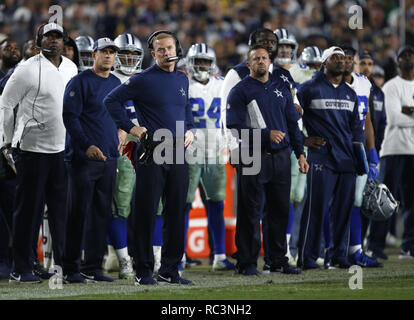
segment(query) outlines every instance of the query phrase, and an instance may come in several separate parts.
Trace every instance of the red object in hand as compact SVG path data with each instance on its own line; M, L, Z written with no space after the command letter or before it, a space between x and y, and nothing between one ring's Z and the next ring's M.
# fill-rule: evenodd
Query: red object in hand
M133 153L133 151L136 145L136 142L134 141L129 141L125 146L122 153L123 157L125 154L130 160L133 166L134 166Z

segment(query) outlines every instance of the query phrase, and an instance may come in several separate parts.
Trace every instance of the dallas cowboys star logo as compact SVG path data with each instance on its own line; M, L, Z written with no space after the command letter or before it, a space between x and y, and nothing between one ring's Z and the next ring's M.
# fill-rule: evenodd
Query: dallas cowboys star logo
M272 92L276 93L277 97L283 97L282 92L277 89L274 89L276 90Z
M316 171L322 171L323 167L323 165L321 164L314 164L315 170Z
M289 84L289 80L287 76L283 75L280 76L281 78L284 82L288 82Z
M182 88L181 87L180 92L182 95L183 96L187 95L186 94L184 89Z

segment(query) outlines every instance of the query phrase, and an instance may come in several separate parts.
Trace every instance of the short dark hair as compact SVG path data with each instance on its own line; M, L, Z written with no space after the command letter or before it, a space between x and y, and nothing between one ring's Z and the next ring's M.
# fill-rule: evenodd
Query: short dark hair
M255 50L262 49L263 49L267 52L269 53L267 49L267 48L262 45L258 44L256 44L250 47L248 52L247 54L247 58L249 58L251 52Z
M269 33L273 34L275 33L271 30L266 28L259 28L255 30L249 35L249 39L248 43L249 47L256 45L257 41L257 37L258 39L259 35ZM277 41L277 37L275 34L276 39Z
M339 47L341 47L345 54L346 55L352 55L353 57L356 56L357 52L357 50L350 45L344 44L346 45L342 45Z

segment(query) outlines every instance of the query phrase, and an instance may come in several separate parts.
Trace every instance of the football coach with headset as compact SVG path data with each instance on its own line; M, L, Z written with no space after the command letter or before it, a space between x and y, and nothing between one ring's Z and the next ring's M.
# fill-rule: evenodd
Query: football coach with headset
M191 144L194 138L193 130L194 126L191 107L189 103L188 93L189 81L185 74L176 70L176 62L182 55L182 51L179 41L173 33L165 30L161 30L153 33L148 40L148 46L155 61L154 65L141 73L134 75L127 81L115 89L105 98L104 102L115 121L118 127L142 140L147 136L159 129L165 129L171 132L177 147L175 151L179 150L178 145L182 140L185 147ZM152 156L146 163L139 163L135 160L136 182L135 208L136 212L135 237L134 243L136 247L135 259L136 271L135 285L153 285L158 283L152 278L154 262L152 245L155 217L161 196L165 199L164 231L163 235L164 239L161 264L157 278L158 282L181 284L190 284L191 281L179 277L178 268L184 249L184 214L189 181L188 163L179 163L176 158L172 163L156 164ZM122 104L128 100L133 100L140 126L136 126L129 119ZM184 128L175 130L180 122L184 123Z
M18 67L5 86L0 105L1 109L7 108L12 109L18 104L22 114L24 126L16 161L17 177L17 185L14 215L13 242L13 255L14 263L13 270L10 276L10 282L41 282L40 278L33 274L30 261L33 233L38 231L32 227L38 219L35 215L40 215L43 211L44 202L48 205L49 221L53 239L53 252L56 265L62 266L62 258L64 245L67 195L67 187L64 162L65 136L66 132L62 119L63 97L65 87L69 80L77 74L77 67L73 62L61 55L66 35L63 27L55 23L48 23L38 29L36 43L42 52L32 57ZM12 130L8 134L12 137L13 127L5 125L4 130Z

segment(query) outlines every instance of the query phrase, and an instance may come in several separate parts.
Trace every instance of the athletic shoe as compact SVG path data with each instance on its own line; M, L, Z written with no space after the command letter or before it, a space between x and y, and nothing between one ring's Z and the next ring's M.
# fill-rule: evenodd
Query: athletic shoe
M33 265L33 273L42 279L46 280L51 278L54 274L55 273L50 273L42 267L38 261L34 261L36 262Z
M65 284L80 283L87 283L87 281L85 277L84 277L79 273L72 273L74 274L69 274L65 275L64 274L63 281Z
M285 265L279 266L274 266L272 265L270 269L270 273L274 273L293 274L299 274L301 273L300 269L295 268L286 263Z
M17 272L12 272L11 274L10 272L9 283L40 283L42 282L41 278L36 275L32 272L28 272L20 274L16 273Z
M127 257L120 259L119 263L120 265L119 279L130 279L134 278L134 274L132 265L132 261L131 257L127 256Z
M298 268L302 268L300 269L305 270L319 269L321 268L319 264L318 264L313 260L309 259L311 260L308 260L304 263L303 264L299 262L297 264Z
M413 251L409 249L407 250L401 249L400 252L399 259L413 259L414 257L414 253Z
M83 272L79 273L88 281L99 282L113 282L114 280L113 278L105 276L100 270L98 271L87 272Z
M236 268L236 271L240 274L247 276L260 275L260 273L256 268L254 265L250 265L242 269Z
M270 265L265 263L263 267L263 269L262 273L267 274L271 273L270 272L270 267L271 269Z
M233 270L235 269L235 265L228 260L229 259L226 259L222 260L215 260L212 267L213 271L220 271Z
M161 284L176 284L189 285L193 284L192 281L182 278L177 273L177 275L172 277L167 275L162 275L158 274L157 277L157 281Z
M185 268L189 268L193 266L197 266L202 264L201 260L192 259L190 258L186 255L186 257Z
M150 276L145 277L141 278L140 279L137 275L135 278L135 285L157 285L158 283Z
M329 264L328 269L338 269L336 268L345 269L349 269L352 265L346 257L339 257L335 258L332 258L331 261L330 266Z
M9 279L11 271L10 267L5 263L0 263L0 280L2 280Z
M383 250L367 250L366 253L367 256L373 259L380 259L387 260L388 258L388 257L384 252Z
M349 256L349 260L351 264L356 265L363 267L371 267L369 268L383 267L383 264L380 263L374 259L370 258L371 257L366 256L362 250L359 250L353 254Z

